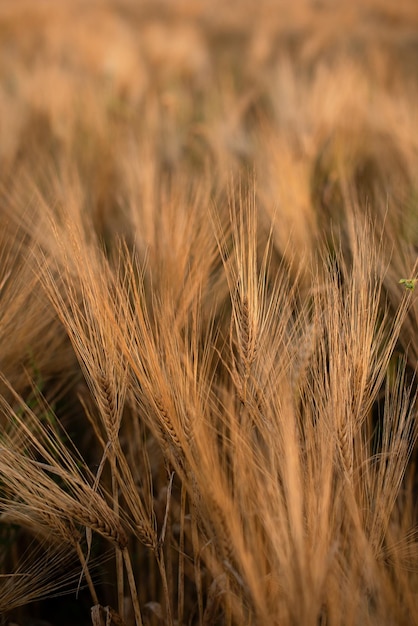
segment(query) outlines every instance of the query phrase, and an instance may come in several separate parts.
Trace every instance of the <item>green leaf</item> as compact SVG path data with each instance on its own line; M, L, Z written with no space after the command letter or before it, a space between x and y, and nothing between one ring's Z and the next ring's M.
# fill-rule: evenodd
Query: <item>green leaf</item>
M416 282L417 284L418 279L415 278L407 279L404 278L399 280L399 284L400 284L404 285L406 289L410 290L414 290L415 288Z

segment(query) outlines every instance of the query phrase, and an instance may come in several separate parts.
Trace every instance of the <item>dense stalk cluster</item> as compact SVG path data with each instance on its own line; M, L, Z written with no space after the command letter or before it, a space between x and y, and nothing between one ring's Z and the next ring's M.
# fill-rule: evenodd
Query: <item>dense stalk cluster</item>
M0 11L0 623L27 626L39 619L56 626L408 626L418 623L417 447L418 277L418 77L415 60L418 13L415 1L353 0L315 2L275 0L156 2L127 0L40 2L3 0Z

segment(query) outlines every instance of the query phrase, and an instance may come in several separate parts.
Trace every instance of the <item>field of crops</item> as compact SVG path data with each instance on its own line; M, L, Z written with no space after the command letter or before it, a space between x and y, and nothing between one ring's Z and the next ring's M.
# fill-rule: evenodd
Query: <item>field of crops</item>
M29 626L418 626L418 382L418 6L415 0L153 0L1 0L0 5L0 625Z

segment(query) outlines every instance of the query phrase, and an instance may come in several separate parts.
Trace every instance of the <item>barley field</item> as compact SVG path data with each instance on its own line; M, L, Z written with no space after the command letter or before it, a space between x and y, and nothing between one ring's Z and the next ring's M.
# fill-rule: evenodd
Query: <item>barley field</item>
M136 0L1 0L0 5L0 625L7 626L418 626L418 382L418 6L415 0Z

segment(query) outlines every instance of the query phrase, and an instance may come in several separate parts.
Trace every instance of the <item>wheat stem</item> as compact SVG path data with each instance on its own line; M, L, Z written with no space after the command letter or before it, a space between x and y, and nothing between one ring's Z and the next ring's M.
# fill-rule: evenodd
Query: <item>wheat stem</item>
M128 582L129 587L134 611L135 621L135 626L143 626L143 623L140 608L136 586L135 576L133 571L130 557L129 552L125 547L122 551Z

